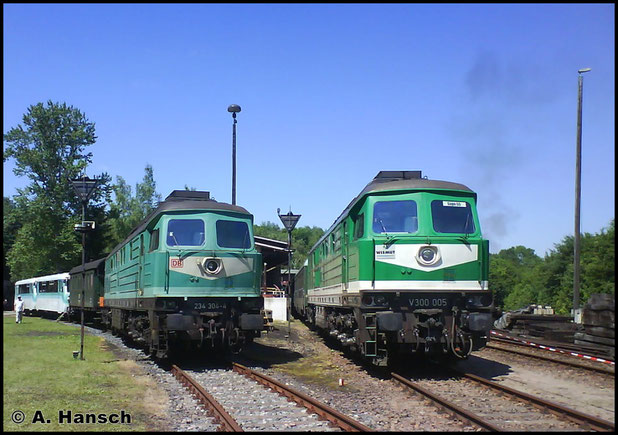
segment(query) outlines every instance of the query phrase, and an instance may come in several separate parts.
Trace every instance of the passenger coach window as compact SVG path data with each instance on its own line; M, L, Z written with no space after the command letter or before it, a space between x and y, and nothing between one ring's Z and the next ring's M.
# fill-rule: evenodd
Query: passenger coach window
M409 200L403 201L381 201L375 203L374 207L372 228L374 233L393 233L397 232L412 233L418 230L417 206L415 201Z
M476 232L471 208L469 203L461 201L451 201L435 200L431 202L432 217L434 230L439 233L463 233L468 234Z
M217 243L219 247L249 249L251 246L251 241L247 222L222 220L218 220L216 223L217 237Z
M169 221L167 231L167 246L199 246L203 244L205 239L204 221L200 219L174 219Z

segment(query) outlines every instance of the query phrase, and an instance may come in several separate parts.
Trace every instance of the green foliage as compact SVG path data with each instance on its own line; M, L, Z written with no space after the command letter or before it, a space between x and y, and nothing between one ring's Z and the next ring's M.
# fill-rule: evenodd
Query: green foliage
M67 105L48 101L46 105L39 103L29 107L23 118L23 124L10 129L4 136L4 162L12 157L15 161L14 173L18 176L26 176L31 183L23 189L19 189L5 218L11 223L9 245L5 244L7 264L10 268L12 280L69 270L80 260L81 238L74 231L74 224L81 220L81 203L76 195L70 180L79 177L91 160L92 154L85 151L96 139L94 126L79 110ZM104 206L100 203L105 193L105 185L109 180L108 174L101 174L102 186L92 197L96 209Z
M17 214L15 211L16 205L9 197L3 197L3 273L5 277L10 276L10 270L6 258L7 254L14 244L17 232L21 226L21 221L17 220Z
M151 165L146 165L144 178L141 183L136 183L135 196L132 196L131 188L121 176L117 176L117 182L112 188L115 199L110 205L109 218L107 223L109 229L107 243L107 252L111 251L114 247L123 241L130 233L150 212L156 208L161 199L161 195L156 192L156 183L154 179L154 172Z
M567 236L542 259L534 254L533 250L519 246L505 250L490 256L490 288L494 290L495 304L506 310L519 309L531 304L551 305L558 314L569 314L573 305L574 241L573 236ZM584 233L581 238L580 267L580 306L582 306L593 293L615 293L615 226L613 218L608 228L595 235Z
M324 233L324 230L316 226L310 227L296 227L292 232L292 247L293 251L292 262L292 268L301 268L310 250ZM254 234L258 236L287 242L288 236L287 230L274 223L268 221L259 225L254 225Z
M490 261L489 278L491 287L494 292L495 304L498 306L503 306L508 309L520 300L520 297L513 297L507 301L507 297L515 288L519 284L525 284L532 288L535 283L534 274L543 260L535 254L534 250L520 246L515 246L490 257Z
M62 207L68 205L75 211L79 211L80 204L75 195L69 180L77 178L91 161L92 153L85 153L85 148L93 144L96 140L94 123L89 122L79 110L67 105L48 101L46 106L40 103L29 107L23 118L23 125L12 128L4 136L5 147L4 160L15 158L14 175L25 176L32 181L22 193L29 196L46 196L52 205Z

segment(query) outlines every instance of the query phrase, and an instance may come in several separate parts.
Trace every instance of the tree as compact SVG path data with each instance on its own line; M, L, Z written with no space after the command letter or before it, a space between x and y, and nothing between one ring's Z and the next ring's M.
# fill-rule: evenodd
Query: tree
M536 256L532 250L521 246L510 248L490 257L490 286L494 292L496 305L502 305L508 310L517 309L533 303L552 306L557 314L569 314L572 308L573 302L574 238L566 235L543 259ZM607 229L603 229L597 234L583 233L581 240L580 271L580 297L581 307L593 293L615 293L615 227L613 218Z
M110 203L109 222L109 235L107 243L107 250L110 251L118 244L122 242L130 233L150 212L156 208L161 200L161 195L156 192L156 183L154 178L152 165L147 164L145 168L145 174L141 183L137 183L135 189L136 195L132 197L131 188L121 176L117 176L117 182L112 188L115 198L114 202Z
M14 175L27 177L31 182L13 198L17 206L10 211L10 218L23 223L22 227L17 231L13 245L6 255L11 272L11 278L15 280L39 275L66 271L79 262L81 250L80 238L73 230L74 224L81 220L81 204L75 193L70 180L81 176L93 155L85 150L96 141L95 126L77 109L64 103L54 103L48 100L47 105L40 103L29 107L23 118L23 124L10 129L4 136L4 161L13 158L15 162ZM92 198L95 203L101 202L105 188L95 193ZM105 172L101 177L104 184L110 180Z
M529 289L539 288L539 283L535 281L534 277L537 269L543 260L535 254L534 250L520 246L515 246L490 256L490 262L489 277L490 287L494 292L494 302L496 306L504 306L505 309L513 309L512 304L521 300L524 295L528 295L535 294L536 300L536 293ZM520 296L516 299L512 297L507 305L507 300L509 295L519 283L528 285L525 292L520 292ZM527 304L537 302L532 300Z
M292 247L293 251L292 264L292 268L301 268L310 250L324 233L323 229L314 226L312 227L306 226L295 228L292 232ZM287 242L287 232L285 228L281 228L273 222L268 221L259 225L254 225L254 234L263 237Z

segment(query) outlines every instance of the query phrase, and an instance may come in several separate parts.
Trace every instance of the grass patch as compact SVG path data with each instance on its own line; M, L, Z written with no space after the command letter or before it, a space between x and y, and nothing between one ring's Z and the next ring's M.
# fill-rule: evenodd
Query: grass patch
M283 363L271 365L274 369L301 379L305 382L309 383L322 385L334 389L342 389L339 385L339 379L344 370L332 362L328 356L336 351L326 347L323 353L319 353ZM291 320L290 327L291 331L305 329L307 327L299 321ZM274 326L280 330L286 332L288 327L288 321L274 321ZM346 384L343 388L351 390Z
M146 393L144 383L135 381L136 367L125 361L112 361L116 358L107 348L103 338L86 334L84 342L84 360L74 359L72 353L80 349L80 328L34 317L24 317L22 324L16 324L13 317L4 316L3 327L3 377L3 427L5 431L144 431L150 429L146 424L151 417L143 399ZM60 423L58 413L68 411L73 415L90 413L107 415L116 414L120 417L122 411L130 416L130 424L122 424L119 418L118 423ZM11 419L16 411L21 411L25 417L23 423L17 424ZM34 417L42 417L45 422L33 422Z
M318 355L315 356L302 358L296 361L273 365L273 368L301 379L308 383L319 384L334 389L338 387L340 369L325 361Z

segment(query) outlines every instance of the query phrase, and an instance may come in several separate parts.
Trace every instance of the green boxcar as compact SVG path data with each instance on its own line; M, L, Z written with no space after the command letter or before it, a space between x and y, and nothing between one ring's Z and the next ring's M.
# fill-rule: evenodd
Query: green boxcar
M69 301L72 314L78 313L82 308L82 292L83 294L83 306L85 315L89 321L98 316L103 301L104 283L104 275L105 259L99 259L73 268L69 272L70 278L69 282L70 294ZM85 281L85 286L82 285Z
M357 350L376 364L386 364L390 355L415 354L448 355L465 359L472 350L484 346L492 322L493 298L488 286L489 244L482 236L476 206L476 194L463 184L421 178L421 171L381 171L349 205L309 253L307 263L299 273L296 285L295 310L316 326L326 330L343 344Z
M152 353L160 357L167 356L174 345L186 348L198 347L209 349L222 346L237 349L247 340L259 335L263 327L263 300L260 293L261 255L254 247L252 229L253 217L245 208L211 200L208 192L184 191L176 190L136 227L126 240L115 248L105 260L105 283L103 307L103 322L116 331L120 331L149 346Z

